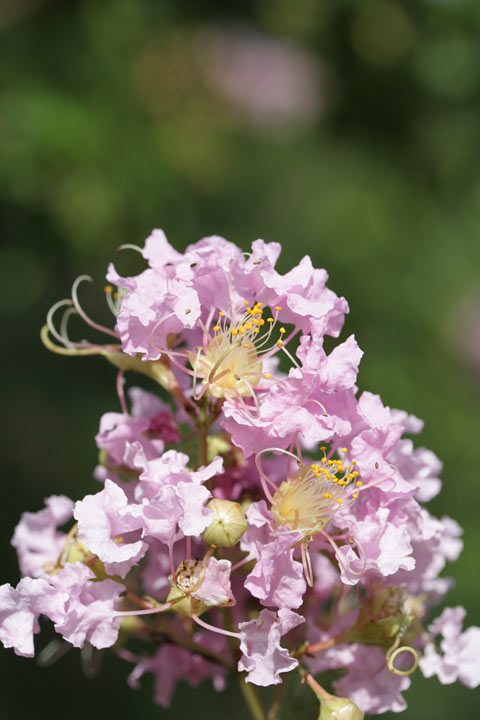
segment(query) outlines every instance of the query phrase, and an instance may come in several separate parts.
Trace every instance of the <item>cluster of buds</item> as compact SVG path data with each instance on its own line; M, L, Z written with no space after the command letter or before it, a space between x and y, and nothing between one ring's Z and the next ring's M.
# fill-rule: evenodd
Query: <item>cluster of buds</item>
M473 688L480 683L478 627L462 632L463 608L447 608L430 626L425 624L432 607L444 597L451 582L439 574L461 552L460 528L452 518L435 519L424 506L440 489L440 463L433 454L404 436L421 432L421 420L383 405L379 395L357 391L356 380L362 353L352 335L326 354L324 336L338 337L349 306L326 286L327 272L313 268L308 256L284 276L274 270L281 246L256 240L247 254L220 237L205 238L179 254L168 243L162 231L155 230L142 247L128 246L142 255L148 266L137 277L120 277L112 264L107 272L106 301L114 317L111 327L102 326L85 313L78 295L83 276L73 284L71 298L55 303L40 334L47 348L64 356L101 355L115 367L119 409L103 414L96 439L100 461L94 472L98 490L75 502L64 496L47 497L43 510L24 513L12 536L23 577L16 587L0 586L0 641L20 655L33 657L39 616L50 618L65 647L108 649L133 666L128 681L135 688L145 672L156 675L155 701L166 707L178 679L195 685L209 677L218 691L236 673L254 718L267 718L255 686L282 685L286 673L292 673L316 694L321 703L319 720L360 720L364 715L405 709L403 694L416 667L446 683L458 679ZM67 327L72 314L108 336L106 344L72 340ZM147 389L124 383L135 373L151 386ZM267 717L278 718L281 697L276 695ZM325 672L333 683L327 692L320 683Z

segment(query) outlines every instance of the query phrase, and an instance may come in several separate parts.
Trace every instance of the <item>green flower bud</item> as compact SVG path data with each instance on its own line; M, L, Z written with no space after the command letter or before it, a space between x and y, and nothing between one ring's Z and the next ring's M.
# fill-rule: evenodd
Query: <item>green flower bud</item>
M206 507L212 510L214 514L213 518L210 524L203 533L203 539L207 545L214 545L218 547L234 547L247 529L247 524L242 510L239 504L235 502L227 500L222 500L214 498L208 503Z
M355 623L345 636L346 642L359 642L366 645L376 645L387 651L396 639L404 636L413 621L412 607L408 600L408 596L403 589L396 587L390 587L379 584L373 587Z
M105 350L100 353L116 367L125 371L135 371L151 378L160 384L167 392L171 392L179 386L174 375L170 368L161 361L142 361L140 353L133 357L120 352L114 352Z
M230 442L221 434L213 435L207 437L207 458L210 463L216 456L222 456L226 454L230 451L232 447Z
M318 720L363 720L364 714L355 703L347 698L342 698L331 695L326 699L322 699L320 712Z
M104 580L107 576L103 562L95 555L91 553L83 542L76 537L74 540L69 546L65 559L67 563L72 563L81 562L91 568L98 580Z

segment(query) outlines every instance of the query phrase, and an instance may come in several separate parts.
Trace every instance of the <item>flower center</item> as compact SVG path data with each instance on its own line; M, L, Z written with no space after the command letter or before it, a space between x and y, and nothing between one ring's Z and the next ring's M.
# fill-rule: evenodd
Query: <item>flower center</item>
M181 563L175 575L175 583L178 588L187 594L194 591L199 582L201 574L204 568L204 562L194 559L189 559Z
M230 322L224 312L220 312L217 322L213 328L213 336L207 331L204 346L197 347L197 354L190 353L189 359L197 377L201 379L210 395L217 398L253 396L255 388L261 380L263 367L261 357L272 354L283 345L284 327L280 328L280 338L269 346L269 342L276 324L280 307L275 308L276 316L263 319L262 302L257 302L252 308L246 300L246 307L240 311L233 312ZM265 373L264 378L270 379L269 375Z
M305 534L314 534L324 529L338 510L352 503L358 496L358 489L364 484L357 478L359 474L354 468L356 461L352 461L350 465L344 466L343 460L329 459L324 455L319 464L304 465L289 479L282 482L273 498L272 511L278 525L285 525L293 530L297 530ZM342 448L342 452L347 452L347 448ZM325 448L321 448L325 453Z

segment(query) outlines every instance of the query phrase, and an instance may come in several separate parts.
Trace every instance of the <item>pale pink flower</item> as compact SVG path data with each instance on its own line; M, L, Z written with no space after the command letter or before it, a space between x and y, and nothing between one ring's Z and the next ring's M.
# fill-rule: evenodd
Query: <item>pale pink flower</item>
M363 645L353 645L351 649L352 653L351 661L341 667L348 672L342 679L334 683L334 688L337 695L350 698L364 713L379 714L386 712L400 712L406 709L407 704L401 693L408 689L411 682L410 678L393 674L389 671L386 665L384 651L377 647L370 647Z
M191 686L196 687L206 678L211 678L217 690L222 690L225 684L224 678L225 669L183 648L170 645L162 645L153 656L145 656L138 659L138 663L128 678L128 684L135 689L139 688L139 682L142 676L147 673L153 673L155 677L154 686L154 701L164 708L169 707L172 696L178 681L187 681Z
M117 639L121 621L121 617L117 616L115 606L121 593L125 590L124 586L109 579L98 582L92 570L81 563L66 565L58 575L52 577L50 581L57 593L68 597L61 617L54 619L50 612L46 613L55 623L55 630L75 647L82 648L87 641L99 650L113 645Z
M17 552L21 573L33 577L38 577L43 574L46 563L55 563L65 543L66 535L56 529L72 518L74 502L65 496L52 496L45 499L45 508L37 512L24 512L16 528L11 543Z
M93 495L87 495L82 501L78 501L75 506L74 515L78 523L78 535L92 553L96 554L105 565L107 573L124 577L128 572L144 555L148 548L147 544L140 539L142 523L135 511L135 506L129 504L125 492L112 481L107 479L103 490Z
M306 620L303 617L287 609L282 609L277 613L267 610L262 610L256 619L239 624L241 639L240 648L243 654L238 664L239 671L247 671L246 681L262 686L266 686L283 682L279 674L291 671L298 665L298 661L290 656L288 651L280 645L281 637Z
M64 606L69 597L52 586L48 578L41 577L32 579L25 576L18 584L16 589L7 584L0 586L0 640L6 648L13 648L16 654L28 657L34 657L34 649L33 634L39 632L40 628L38 618L40 614L47 614L54 620L62 617Z
M215 606L224 604L232 600L232 591L230 582L231 562L225 559L218 560L214 557L210 557L205 568L204 574L199 587L196 591L192 593L193 597L201 601L208 606Z
M451 608L446 608L442 613L428 628L432 640L426 645L424 655L419 662L419 666L426 677L437 675L441 683L449 684L459 680L471 689L480 686L480 628L473 626L462 632L462 627L466 612L462 606ZM440 647L442 655L437 649L433 641L437 635L441 635Z

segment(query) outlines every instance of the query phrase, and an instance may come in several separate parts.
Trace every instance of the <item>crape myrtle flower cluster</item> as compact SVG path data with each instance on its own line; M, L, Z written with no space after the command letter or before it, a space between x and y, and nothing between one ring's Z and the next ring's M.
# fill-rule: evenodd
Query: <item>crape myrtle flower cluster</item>
M71 297L53 305L41 334L50 350L68 356L100 354L115 366L119 409L103 414L95 440L99 449L98 490L77 501L61 496L48 497L43 510L24 513L12 536L23 577L16 587L0 586L0 641L19 655L32 657L40 615L49 619L65 644L86 650L109 648L132 666L128 682L135 689L146 672L155 675L155 701L167 707L178 680L195 686L207 677L221 691L229 673L238 672L244 696L255 718L265 717L255 686L281 685L290 672L314 691L321 703L320 718L354 718L406 708L403 696L416 669L447 684L458 679L473 689L480 683L480 627L463 630L464 608L448 608L431 623L431 610L446 594L452 582L441 575L446 563L456 560L462 548L461 529L451 517L434 518L423 505L439 492L441 463L430 450L415 446L409 436L421 432L421 420L383 405L379 395L357 391L357 375L362 353L352 335L327 354L323 338L339 336L349 305L327 287L327 272L314 268L308 256L284 276L275 269L281 246L256 240L247 254L220 237L207 237L180 253L171 247L162 231L155 230L139 249L148 267L136 277L121 277L110 264L104 293L115 320L105 328L86 315L78 297L83 275L73 285ZM71 340L68 327L72 314L109 337L104 343ZM148 376L151 392L132 385L125 391L125 373ZM335 679L327 692L320 683L325 672ZM276 717L280 703L277 695L269 717Z

